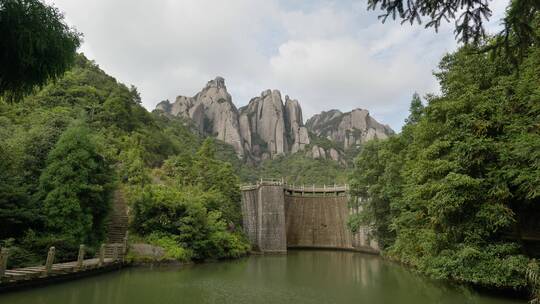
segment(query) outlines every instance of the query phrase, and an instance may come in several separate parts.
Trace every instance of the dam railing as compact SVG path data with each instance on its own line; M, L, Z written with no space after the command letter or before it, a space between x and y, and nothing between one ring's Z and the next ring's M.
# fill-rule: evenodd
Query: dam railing
M260 178L255 184L242 184L239 188L243 191L253 190L258 189L261 185L270 186L283 186L284 191L291 194L300 193L304 194L309 193L321 194L324 193L347 193L350 189L348 184L339 185L335 184L331 185L325 185L327 184L320 185L310 184L312 185L299 184L301 185L288 183L283 179L264 179Z

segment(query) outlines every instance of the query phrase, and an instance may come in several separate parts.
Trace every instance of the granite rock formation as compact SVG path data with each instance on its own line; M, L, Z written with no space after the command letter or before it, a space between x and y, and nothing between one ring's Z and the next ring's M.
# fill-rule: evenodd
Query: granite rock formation
M310 143L308 133L303 123L302 112L298 101L285 96L285 104L282 99L281 94L278 90L268 90L261 93L261 95L252 99L247 106L240 108L240 119L241 133L246 147L254 158L259 159L273 158L278 155L283 154L295 153L302 150Z
M235 105L233 104L232 99L226 88L224 79L221 77L217 77L213 80L209 81L202 91L192 97L178 96L173 104L168 101L163 101L156 106L157 109L174 116L179 116L191 119L202 134L214 136L218 139L231 145L239 156L244 156L244 149L239 126L238 111Z
M193 97L178 96L174 102L163 101L156 106L156 110L162 111L168 115L177 116L189 119L200 133L206 136L213 136L231 145L239 157L257 162L262 160L306 150L306 155L318 159L330 159L344 163L343 154L346 149L360 145L368 140L376 138L385 138L394 133L390 128L375 121L366 110L356 109L350 112L344 113L337 110L333 110L315 115L304 125L303 121L302 110L298 101L285 96L284 101L279 90L267 90L262 92L260 96L252 98L246 106L237 109L225 85L225 79L217 76L214 80L210 80L202 90ZM325 145L316 144L313 139L325 138L337 144Z
M388 125L381 124L371 117L368 111L363 109L355 109L351 111L344 113L338 110L332 110L323 112L312 117L306 122L306 126L310 132L318 136L326 138L341 145L344 150L360 146L367 141L373 139L383 139L395 133Z
M344 158L343 151L340 150L332 147L328 148L324 148L316 144L313 144L310 149L306 152L307 156L316 159L332 160L340 163L344 165L346 164L346 162Z

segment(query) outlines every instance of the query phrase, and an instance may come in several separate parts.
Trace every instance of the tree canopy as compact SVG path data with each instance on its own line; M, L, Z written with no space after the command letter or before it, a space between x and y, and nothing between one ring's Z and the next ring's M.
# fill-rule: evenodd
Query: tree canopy
M493 56L477 51L485 45L466 46L442 59L436 74L441 86L441 96L427 96L427 105L423 106L415 95L411 104L411 112L402 133L388 140L369 143L357 158L355 171L351 182L353 194L366 198L365 215L351 218L349 225L354 229L360 223L371 225L374 233L380 240L386 255L410 265L435 278L446 278L488 287L521 289L527 285L525 273L529 257L540 255L530 241L540 228L537 220L540 213L540 90L540 49L537 44L529 47L522 62L516 67L504 54Z
M75 248L81 243L94 245L104 237L104 222L110 208L110 199L113 187L112 182L114 175L109 165L101 155L97 153L96 144L88 127L82 121L75 121L61 136L47 157L47 164L40 177L39 190L45 217L46 229L59 238L63 237Z
M421 23L427 20L424 27L438 30L442 22L449 22L454 19L455 27L455 34L459 41L466 43L479 43L486 38L485 23L492 15L489 0L368 0L368 9L375 10L379 9L384 12L378 17L384 22L390 17L394 19L400 18L402 22ZM526 48L534 42L538 42L540 38L531 25L531 21L538 16L540 9L540 2L536 0L511 0L505 17L503 21L504 27L503 32L499 33L499 37L508 47L511 43L513 47ZM513 42L508 40L512 33L514 38Z
M56 81L51 81L16 104L0 102L0 246L11 247L10 267L42 263L47 246L57 246L59 260L75 258L78 244L85 243L92 252L100 242L105 241L105 222L113 198L110 194L114 183L115 191L121 191L139 221L131 227L145 241L166 248L167 257L181 260L232 257L245 254L249 246L239 231L240 213L238 179L231 165L217 159L216 141L199 138L182 119L150 113L143 108L136 88L122 85L81 54L76 56L74 66ZM159 222L169 216L171 223ZM175 226L180 219L184 219L181 227Z
M31 92L34 87L44 85L48 81L60 77L72 64L81 41L81 34L67 25L64 21L64 17L57 8L45 4L39 0L0 0L0 95L11 101L20 100L23 95Z

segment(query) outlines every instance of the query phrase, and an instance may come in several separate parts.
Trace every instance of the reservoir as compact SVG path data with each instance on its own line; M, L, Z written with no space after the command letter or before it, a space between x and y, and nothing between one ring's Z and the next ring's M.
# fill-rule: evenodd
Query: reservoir
M379 304L398 303L402 304L441 303L499 304L526 303L526 301L481 294L469 288L431 280L420 275L403 266L384 260L377 256L345 251L310 251L290 250L287 255L257 255L237 260L191 265L179 267L132 267L118 271L53 285L0 294L0 303L19 304L107 304L180 303L184 304L199 303L236 303L240 304L275 303L360 303Z

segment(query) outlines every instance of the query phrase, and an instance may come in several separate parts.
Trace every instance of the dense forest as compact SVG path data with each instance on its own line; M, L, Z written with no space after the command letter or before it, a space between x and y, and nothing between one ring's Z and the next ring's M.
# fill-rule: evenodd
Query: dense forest
M238 173L242 183L254 183L260 178L268 178L279 179L283 178L285 182L292 184L303 185L321 185L344 184L348 183L348 176L353 166L347 166L339 163L333 160L325 159L313 159L313 157L307 156L305 152L301 151L291 155L281 155L273 159L268 159L263 161L259 164L251 164L236 160L232 157L225 157L226 154L218 154L218 158L222 159L236 165L234 167Z
M215 154L220 145L209 139L205 141L195 135L183 121L149 113L140 105L140 97L134 87L128 88L103 72L96 64L79 54L72 68L62 77L16 103L0 102L0 236L2 246L11 247L10 266L41 263L48 246L55 245L60 259L74 258L79 244L87 244L92 250L104 240L106 223L114 191L124 191L135 218L132 228L135 237L147 238L150 243L166 244L171 255L186 260L238 256L247 252L248 245L239 231L239 200L238 179L229 163L217 160Z
M540 204L540 21L537 1L512 1L504 21L505 29L501 35L486 38L481 24L475 27L461 18L455 33L465 44L456 51L443 57L435 74L440 84L441 94L412 97L409 114L401 133L384 140L372 140L357 150L344 151L345 163L309 157L304 152L268 159L257 165L242 162L230 146L210 138L203 138L183 119L149 112L143 108L137 89L118 82L81 54L75 53L81 42L79 34L67 26L58 10L37 1L7 1L2 4L0 23L3 51L0 62L0 247L10 249L9 267L42 264L48 247L56 246L58 261L74 259L80 244L87 244L91 255L105 241L106 227L117 192L126 199L130 212L131 240L163 247L167 259L184 261L240 257L248 253L250 246L241 230L241 221L239 184L263 177L285 178L287 182L313 184L351 183L352 204L361 203L364 212L350 216L348 224L353 232L363 225L370 225L385 257L411 266L419 272L437 279L447 279L492 289L534 291L539 298L540 266L536 260L540 255ZM370 0L370 8L381 7L389 16L397 13L405 21L413 21L421 15L436 18L442 1L419 12L413 2L404 10L402 1ZM316 145L331 144L318 137ZM28 21L24 26L16 22L23 19ZM471 1L482 7L482 1Z
M441 87L441 95L427 95L425 105L416 94L411 103L409 116L401 133L384 141L373 141L367 144L356 160L351 182L354 195L364 199L365 214L350 219L349 224L354 230L362 223L369 224L382 245L385 256L415 267L419 271L437 279L449 279L492 288L524 289L527 284L527 276L538 279L537 266L532 258L538 256L540 200L540 48L536 43L519 52L523 55L517 62L517 51L498 49L498 52L485 52L496 42L489 40L476 46L468 45L442 59L436 74ZM531 25L537 35L540 30L538 17Z

